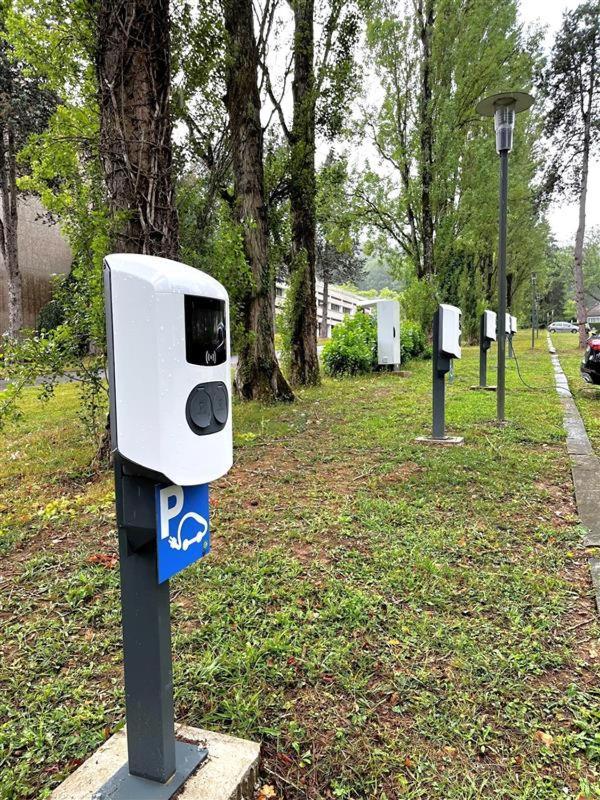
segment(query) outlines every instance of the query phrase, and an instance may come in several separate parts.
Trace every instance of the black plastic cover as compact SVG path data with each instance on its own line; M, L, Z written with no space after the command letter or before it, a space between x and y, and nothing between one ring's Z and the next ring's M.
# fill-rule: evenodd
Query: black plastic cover
M186 350L186 360L190 363L202 366L214 366L224 363L227 357L226 309L224 301L212 298L190 295L185 295L184 302Z

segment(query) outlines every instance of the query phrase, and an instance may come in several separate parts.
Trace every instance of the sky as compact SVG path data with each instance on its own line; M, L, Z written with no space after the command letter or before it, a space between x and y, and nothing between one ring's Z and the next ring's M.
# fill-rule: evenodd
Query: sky
M550 50L555 33L560 26L563 12L579 5L579 0L520 0L520 10L522 21L526 23L536 23L547 26L545 45ZM549 213L549 220L554 236L559 244L570 244L574 243L578 220L578 207L576 202L571 201L567 202L554 202ZM600 161L597 157L590 167L586 220L586 231L595 226L600 226Z

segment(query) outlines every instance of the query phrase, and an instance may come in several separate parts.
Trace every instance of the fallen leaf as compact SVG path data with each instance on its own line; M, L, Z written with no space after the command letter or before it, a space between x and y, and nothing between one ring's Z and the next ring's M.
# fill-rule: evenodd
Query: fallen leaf
M534 737L537 741L541 742L544 746L549 747L553 744L554 738L549 734L545 732L541 731L536 731Z
M271 785L264 784L260 789L258 793L257 800L269 800L277 797L277 793L274 787Z

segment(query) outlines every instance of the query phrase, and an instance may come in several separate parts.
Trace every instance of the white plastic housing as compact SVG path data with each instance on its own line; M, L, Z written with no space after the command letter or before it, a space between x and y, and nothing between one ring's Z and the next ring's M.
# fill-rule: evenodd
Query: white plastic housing
M198 270L174 261L145 255L115 254L105 258L105 283L111 400L111 428L113 449L136 464L162 474L177 485L197 485L215 480L231 468L233 457L231 411L231 387L228 295L223 286L213 278ZM223 363L204 366L188 362L186 354L185 296L209 299L222 310L224 301L226 352ZM227 419L220 431L199 435L191 428L186 415L186 405L193 389L200 383L223 382L227 393ZM214 356L206 350L206 360ZM223 358L222 347L218 359Z
M392 300L380 300L376 302L377 321L378 365L399 365L401 361L400 338L400 307L398 301Z
M497 316L496 312L489 310L484 310L484 319L483 332L484 338L492 341L496 341L497 335L496 324L497 326Z
M512 319L510 314L506 312L505 317L505 332L506 336L511 334L512 324Z
M517 332L517 320L516 316L511 316L511 334L513 334Z
M460 309L454 306L446 304L440 304L439 309L439 353L448 358L461 358L461 348L460 344L461 328L461 313Z

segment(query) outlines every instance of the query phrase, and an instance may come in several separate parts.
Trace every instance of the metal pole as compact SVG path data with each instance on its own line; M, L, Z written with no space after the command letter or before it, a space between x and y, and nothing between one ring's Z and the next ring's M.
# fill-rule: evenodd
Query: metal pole
M486 387L487 383L487 343L485 340L485 314L482 314L480 320L480 359L479 382L480 387Z
M433 371L432 391L433 395L433 414L432 437L435 439L445 439L445 372L440 370L448 361L440 357L439 352L439 310L434 313L433 328L433 355L432 359Z
M173 687L171 649L169 581L158 584L155 501L155 482L139 476L124 474L124 462L117 457L115 464L115 479L119 537L122 616L129 774L165 784L176 772L176 746L174 729Z
M532 297L531 320L531 349L533 350L535 347L535 286L532 275Z
M507 303L506 264L507 207L508 199L508 150L501 150L499 154L500 158L500 187L499 210L499 286L498 351L497 382L497 420L502 423L505 419L505 378L506 340L505 319Z
M433 368L433 439L446 439L446 374L450 368L450 360L441 356L439 352L440 313L438 308L433 317L433 356L432 360Z

